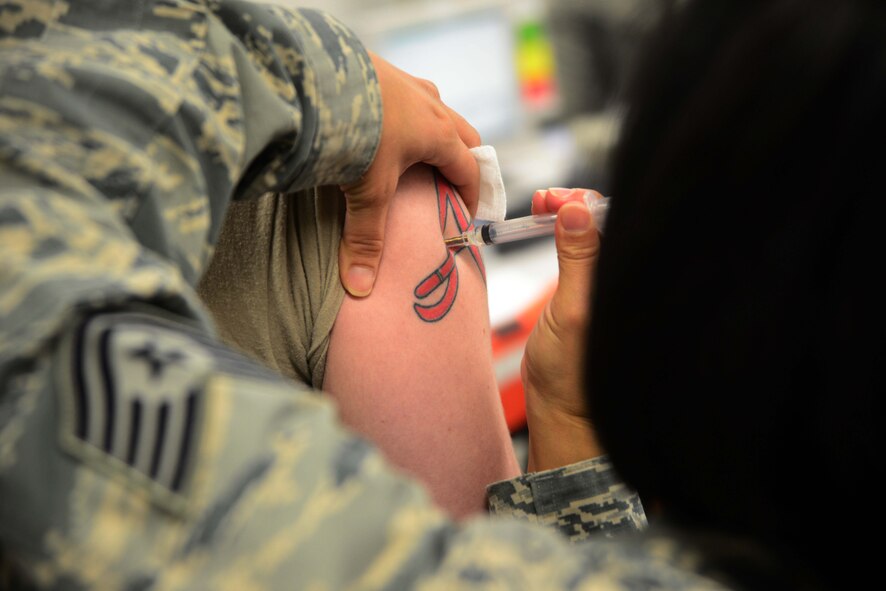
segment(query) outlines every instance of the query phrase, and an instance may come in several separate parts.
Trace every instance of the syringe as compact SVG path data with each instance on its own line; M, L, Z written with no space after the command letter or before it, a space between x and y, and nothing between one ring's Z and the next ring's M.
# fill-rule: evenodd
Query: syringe
M461 235L449 238L444 241L448 248L455 248L463 246L481 246L513 242L530 238L553 235L557 214L543 214L523 217L480 225L470 229ZM585 201L592 215L598 231L602 234L609 198L592 199L592 193L588 192L585 196Z

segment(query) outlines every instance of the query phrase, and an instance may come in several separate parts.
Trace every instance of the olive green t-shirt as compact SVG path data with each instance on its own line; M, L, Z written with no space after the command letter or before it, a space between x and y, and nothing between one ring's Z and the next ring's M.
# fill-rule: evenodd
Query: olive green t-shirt
M344 196L337 187L324 187L295 194L267 194L258 198L232 203L224 222L214 256L198 287L198 292L214 316L222 340L288 377L321 389L324 377L330 334L345 293L339 278L338 254L345 209Z

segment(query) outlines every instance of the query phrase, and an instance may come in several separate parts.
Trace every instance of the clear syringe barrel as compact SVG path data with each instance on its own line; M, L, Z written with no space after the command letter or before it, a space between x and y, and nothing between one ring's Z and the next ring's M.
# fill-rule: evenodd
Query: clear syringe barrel
M484 244L498 244L516 241L535 237L553 235L557 214L539 215L529 216L492 223L483 229ZM585 196L585 201L593 217L598 231L602 234L609 200L608 198L594 199L589 191Z
M488 226L488 238L484 235L484 242L491 244L499 244L537 237L552 235L557 218L555 214L529 216L493 223Z
M553 235L557 216L556 214L543 214L518 218L476 226L464 234L444 240L447 246L453 248L469 245L480 246L507 243L537 237ZM585 196L585 201L589 208L594 219L598 231L602 234L609 198L592 199L592 193L588 192Z

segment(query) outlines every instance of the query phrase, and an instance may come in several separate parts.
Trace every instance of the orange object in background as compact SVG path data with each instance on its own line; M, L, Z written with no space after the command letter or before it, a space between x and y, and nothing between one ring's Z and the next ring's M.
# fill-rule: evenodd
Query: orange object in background
M506 421L511 433L519 432L527 425L524 392L521 377L521 366L524 349L527 341L545 307L550 300L556 288L556 281L552 286L544 291L541 295L512 321L500 324L492 328L492 347L494 368Z

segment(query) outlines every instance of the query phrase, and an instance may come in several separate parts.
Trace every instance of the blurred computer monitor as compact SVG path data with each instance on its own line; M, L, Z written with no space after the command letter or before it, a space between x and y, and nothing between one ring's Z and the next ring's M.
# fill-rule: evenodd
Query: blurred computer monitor
M376 21L382 24L373 31L371 48L390 62L413 75L434 81L445 103L464 116L480 133L485 143L500 141L518 133L523 122L523 115L519 87L516 74L513 28L504 3L477 1L474 8L459 8L448 11L419 5L406 15Z

